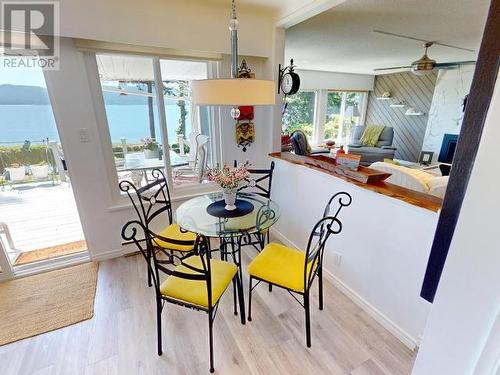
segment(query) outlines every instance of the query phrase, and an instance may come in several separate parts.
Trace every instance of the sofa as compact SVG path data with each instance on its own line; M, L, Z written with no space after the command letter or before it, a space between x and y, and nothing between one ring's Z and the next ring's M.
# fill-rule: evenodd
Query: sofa
M375 162L382 161L385 159L393 159L395 154L396 148L392 146L394 134L393 128L386 126L382 132L376 147L372 147L366 146L361 143L361 138L366 128L364 125L359 125L354 128L350 143L348 146L348 153L351 154L360 155L361 159L360 163L364 166L368 166Z
M419 169L409 168L404 166L383 162L375 162L369 166L374 169L390 173L392 175L384 181L413 190L443 198L445 194L448 182L449 176L439 176Z

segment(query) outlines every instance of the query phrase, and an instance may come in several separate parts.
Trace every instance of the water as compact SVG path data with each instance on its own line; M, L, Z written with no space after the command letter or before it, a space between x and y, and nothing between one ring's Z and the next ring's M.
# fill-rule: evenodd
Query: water
M4 146L16 144L21 144L27 139L33 143L47 139L60 141L50 105L0 105L0 146ZM119 144L122 137L127 139L127 143L139 143L142 138L149 136L149 118L147 105L106 105L106 110L112 143ZM179 125L180 112L178 106L173 104L166 106L168 133L170 144L177 143L177 136L176 131ZM156 136L157 140L161 140L161 135L158 118L157 108L154 106ZM186 120L186 138L191 131L191 119L189 111Z

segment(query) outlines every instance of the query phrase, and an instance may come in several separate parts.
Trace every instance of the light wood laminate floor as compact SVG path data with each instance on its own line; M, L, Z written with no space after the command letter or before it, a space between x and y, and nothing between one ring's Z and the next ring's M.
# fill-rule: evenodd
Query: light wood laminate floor
M149 374L208 374L208 319L206 314L169 304L163 314L164 354L160 358L156 353L155 307L154 292L146 286L145 264L141 256L111 259L100 264L94 317L90 320L39 336L0 347L0 371L3 375L24 374L48 375ZM346 375L375 375L410 374L415 354L407 348L339 291L325 277L325 308L320 312L317 307L317 284L314 289L312 308L312 348L305 348L303 310L286 291L275 288L270 294L266 285L259 285L253 297L252 314L253 321L243 326L232 312L232 290L228 289L222 300L214 326L216 374L323 374ZM246 247L245 252L253 257L253 250ZM250 257L244 256L246 264Z

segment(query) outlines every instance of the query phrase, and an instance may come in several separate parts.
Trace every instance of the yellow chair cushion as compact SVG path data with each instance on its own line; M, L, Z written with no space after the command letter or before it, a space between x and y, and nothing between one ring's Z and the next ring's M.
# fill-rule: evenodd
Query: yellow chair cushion
M160 286L160 291L162 295L194 305L200 306L205 308L209 307L208 302L207 284L205 280L191 280L173 276L169 276ZM214 259L210 260L211 269L212 307L216 304L237 272L237 268L235 264ZM200 258L198 255L194 255L184 260L184 263L199 269L204 269ZM175 268L175 271L192 274L199 274L183 265L180 265Z
M299 292L304 291L304 274L305 254L304 252L275 243L270 243L256 256L248 266L247 270L250 275L262 280ZM307 275L308 277L312 267L312 261L307 264Z
M192 241L193 244L188 245L172 243L167 241L162 240L157 238L153 240L156 245L162 248L179 251L183 251L185 252L193 250L195 239L196 241L196 234L191 232L181 232L180 227L176 224L171 224L163 229L158 235L167 238L177 240L188 241Z

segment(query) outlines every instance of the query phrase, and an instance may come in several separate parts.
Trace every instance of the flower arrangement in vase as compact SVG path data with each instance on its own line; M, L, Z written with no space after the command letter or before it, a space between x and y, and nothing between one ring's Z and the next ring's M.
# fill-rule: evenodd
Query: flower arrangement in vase
M154 138L147 137L143 139L140 140L143 144L144 155L146 159L154 159L159 158L159 145Z
M223 167L217 166L213 168L209 168L207 174L209 181L215 181L223 190L223 196L226 204L225 209L228 210L232 210L236 209L235 203L238 188L250 175L247 168L249 162L234 168L229 167L228 165L224 165Z

